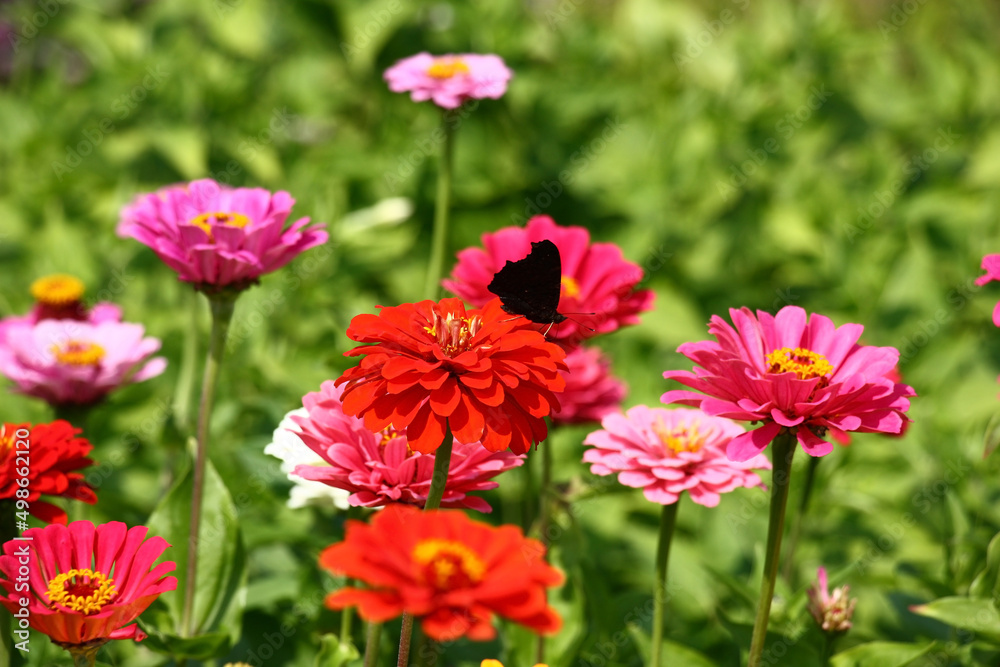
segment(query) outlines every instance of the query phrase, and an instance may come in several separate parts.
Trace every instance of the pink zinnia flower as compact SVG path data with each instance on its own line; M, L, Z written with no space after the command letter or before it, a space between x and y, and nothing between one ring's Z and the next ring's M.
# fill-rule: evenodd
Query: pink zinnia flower
M452 54L436 56L424 52L401 60L385 71L384 76L392 92L410 92L412 100L417 102L431 100L440 107L447 109L457 108L469 99L500 98L505 92L512 73L498 55Z
M845 585L835 589L831 594L828 588L828 580L825 568L819 567L817 573L817 581L807 589L808 603L809 612L823 631L830 633L836 633L845 632L853 626L851 622L857 599L848 598L849 587Z
M416 453L409 448L405 429L398 431L391 426L378 433L367 430L362 419L344 414L342 399L344 388L335 386L333 380L321 384L321 391L307 394L303 399L309 417L291 416L300 429L296 434L326 465L297 465L294 470L296 476L352 492L349 501L353 506L379 507L393 502L423 506L427 499L436 455ZM466 508L488 513L492 509L483 499L466 494L496 488L498 483L490 480L506 470L522 465L525 457L508 451L490 452L478 442L464 443L454 441L447 483L442 502L443 507Z
M594 335L615 331L622 326L639 323L638 314L651 309L654 295L651 290L636 290L636 285L643 279L643 271L639 266L624 259L620 248L612 243L591 243L588 230L578 226L560 227L548 216L534 216L524 228L510 227L481 236L484 248L469 248L458 252L458 263L453 270L451 279L443 281L444 287L471 304L481 306L495 297L487 288L493 277L507 262L523 259L531 251L531 243L546 239L552 241L560 251L562 267L562 289L558 310L573 317L551 328L547 335L550 340L571 347Z
M36 302L29 314L19 316L15 315L0 319L0 345L4 344L5 331L10 327L22 324L32 325L44 319L65 319L91 322L95 324L106 321L120 322L122 315L120 307L109 302L101 302L88 309L83 303L84 285L78 278L64 274L54 274L37 279L31 284L30 291Z
M152 194L141 195L123 209L117 231L120 236L133 238L153 249L164 262L178 273L181 280L194 283L198 289L209 290L224 287L243 289L256 282L260 276L283 267L303 251L326 242L328 234L318 225L308 228L309 218L301 218L286 229L284 225L295 200L286 192L271 193L261 188L226 188L209 178L185 185L168 187Z
M16 384L15 392L42 399L53 405L90 405L98 402L115 389L126 384L140 382L160 374L167 365L163 357L149 358L161 347L158 339L144 336L144 328L139 324L107 321L96 324L71 320L43 320L34 325L20 324L6 328L3 343L0 347L0 372Z
M161 594L176 589L177 579L166 575L175 569L175 562L154 563L170 545L162 537L147 538L147 528L140 526L129 529L122 522L111 522L95 527L90 521L76 521L68 525L52 524L43 528L33 528L24 532L24 539L5 542L0 560L0 585L3 589L0 604L17 617L26 619L32 628L47 635L56 643L72 652L89 650L112 639L133 639L140 642L146 636L133 621ZM29 589L23 590L23 569L28 569Z
M624 383L611 375L609 361L598 348L589 348L579 347L568 352L565 361L569 370L560 372L566 381L566 387L559 395L559 408L553 411L551 418L554 423L580 423L600 420L607 415L620 410L620 405L626 394L626 387Z
M792 431L808 454L819 457L830 453L833 445L823 439L828 430L892 433L899 433L907 419L904 414L914 393L910 386L892 381L886 375L896 366L900 353L893 347L860 346L857 342L864 327L849 323L838 328L825 316L814 314L807 320L805 309L787 305L774 316L758 310L756 317L749 309L729 310L735 329L718 316L713 316L708 330L717 340L682 344L677 350L701 367L693 371L666 371L663 376L704 393L684 390L667 391L660 399L665 403L678 403L698 407L707 413L732 419L764 422L760 428L733 438L727 449L729 457L742 462L762 451L783 430Z
M626 486L643 489L644 496L650 501L666 505L677 503L682 492L687 491L694 502L709 507L718 505L721 494L738 488L759 486L763 482L751 469L771 469L770 461L759 455L742 462L731 461L725 454L725 448L731 440L745 432L739 425L727 419L710 416L699 410L652 408L640 405L630 409L624 414L612 414L602 420L603 429L589 434L583 444L594 446L584 453L583 461L592 464L590 472L600 475L618 474L618 482Z
M987 273L976 279L975 283L980 286L984 285L991 281L1000 281L1000 254L985 255L981 264L981 268ZM995 326L1000 327L1000 302L998 302L994 309L992 318Z

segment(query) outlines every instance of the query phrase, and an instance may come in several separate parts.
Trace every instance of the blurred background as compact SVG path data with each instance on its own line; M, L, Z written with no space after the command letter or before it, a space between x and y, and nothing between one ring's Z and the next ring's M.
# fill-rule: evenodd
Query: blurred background
M839 647L874 640L908 642L926 653L913 664L997 664L996 644L910 613L909 605L967 592L1000 525L998 463L982 453L997 405L1000 335L989 317L1000 286L975 287L982 255L1000 250L1000 6L992 2L591 0L355 1L180 0L167 2L15 0L0 3L0 316L29 310L31 280L61 271L82 277L91 300L111 300L165 344L166 374L120 392L87 419L96 459L121 462L102 478L92 519L143 523L169 483L192 419L191 397L175 389L184 373L201 372L182 363L184 344L204 344L208 308L145 247L115 235L119 209L137 194L196 177L290 192L298 200L293 215L327 222L332 240L251 289L238 304L215 416L212 458L235 496L250 551L250 580L242 639L227 659L252 662L266 633L286 622L295 628L262 664L315 665L324 634L338 631L338 615L321 609L320 595L337 584L314 567L318 551L341 536L343 515L317 509L287 510L288 483L263 448L282 415L347 366L345 327L354 315L419 297L429 246L435 180L437 108L388 91L381 74L392 62L417 52L497 52L516 73L504 99L474 104L458 129L451 255L489 232L544 213L620 246L643 269L658 301L640 325L598 341L631 389L626 405L659 403L663 370L691 367L674 349L684 341L705 339L708 317L742 306L774 311L790 303L865 327L864 342L900 348L902 376L918 392L905 438L859 436L820 465L796 568L780 587L773 618L784 664L817 665L819 640L804 612L804 588L823 564L860 599L854 628ZM570 578L555 602L567 625L552 645L551 665L636 665L646 653L657 510L638 493L592 476L580 462L582 438L595 426L562 429L550 440L566 500L557 514L554 559ZM684 501L671 564L670 638L675 665L735 665L749 638L768 510L763 490L739 490L712 511ZM474 664L489 656L529 665L531 639L510 628L502 642L448 646L442 664ZM490 521L529 524L535 510L522 499L537 469L502 478ZM3 394L3 421L47 421L51 412L36 400ZM141 647L116 646L110 654L122 665L167 664ZM66 661L39 636L31 665Z

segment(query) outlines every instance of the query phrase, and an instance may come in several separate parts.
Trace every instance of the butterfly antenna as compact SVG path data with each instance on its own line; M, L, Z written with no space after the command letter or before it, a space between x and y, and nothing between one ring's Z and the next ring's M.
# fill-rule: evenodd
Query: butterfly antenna
M596 332L595 328L588 327L578 320L568 316L571 315L588 315L592 316L597 314L595 313L562 313L565 317L575 323L582 328L587 330L591 332Z

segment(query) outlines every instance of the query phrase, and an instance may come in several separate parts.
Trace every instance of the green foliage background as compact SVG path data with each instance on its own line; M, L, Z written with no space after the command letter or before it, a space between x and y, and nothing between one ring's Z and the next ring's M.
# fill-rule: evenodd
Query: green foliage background
M100 462L99 505L75 516L145 522L177 470L191 418L191 398L177 392L186 340L204 346L208 311L147 248L114 235L118 212L136 193L203 176L293 193L297 214L328 222L332 239L241 297L213 426L212 459L232 492L249 547L250 581L242 638L227 659L249 661L274 645L266 665L314 665L323 635L339 631L339 615L321 609L320 596L338 584L315 568L318 551L341 536L343 516L284 507L288 484L263 449L282 415L346 366L344 328L354 314L418 298L428 251L435 173L436 108L387 91L380 73L399 58L418 52L498 52L516 72L506 97L477 105L458 131L452 251L477 243L480 233L523 221L535 209L617 244L645 270L658 302L640 325L600 340L631 389L627 404L658 404L663 370L691 366L674 351L681 342L704 339L708 317L742 305L773 311L790 302L865 327L865 342L901 348L903 377L919 392L904 439L860 436L822 462L791 581L779 584L771 664L816 665L822 641L804 610L804 587L823 564L859 598L854 627L838 649L875 640L912 644L916 665L997 664L1000 653L988 637L918 616L908 607L944 596L964 596L986 561L986 545L1000 527L998 463L983 456L984 433L996 408L1000 334L989 319L1000 288L974 286L981 255L1000 250L1000 46L1000 11L994 3L623 0L328 1L196 0L49 2L0 5L9 30L0 46L0 314L25 312L32 279L58 270L83 277L90 297L113 300L164 343L166 374L120 392L87 419ZM567 624L550 649L550 665L638 665L646 654L657 511L636 492L591 476L580 460L584 427L561 430L550 439L566 499L556 517L555 561L569 577L555 601ZM672 560L668 634L674 665L735 665L747 645L762 561L767 496L762 490L738 490L711 511L684 500ZM498 656L509 666L530 664L530 637L510 627L501 642L447 646L441 664L472 664ZM496 509L490 521L529 523L531 477L515 470L487 497ZM399 225L346 223L344 217L390 196L412 199L414 214ZM52 416L38 401L10 395L0 403L0 419L37 422ZM115 665L167 664L147 649L118 642L102 658ZM31 665L68 664L63 654L35 636ZM792 507L797 504L806 461L800 456L793 473Z

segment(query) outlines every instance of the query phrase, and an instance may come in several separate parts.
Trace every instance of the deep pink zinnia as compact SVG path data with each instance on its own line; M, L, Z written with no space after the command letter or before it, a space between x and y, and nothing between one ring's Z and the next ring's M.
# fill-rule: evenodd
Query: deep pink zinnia
M34 324L15 324L5 329L3 343L0 347L0 372L16 384L15 392L42 399L53 405L90 405L98 402L111 392L123 385L143 381L163 372L167 361L161 357L150 358L162 345L158 339L144 336L144 329L140 324L106 321L95 324L83 321L46 319Z
M194 283L199 289L208 290L223 287L242 289L256 282L260 276L283 267L303 251L326 242L328 235L318 224L308 228L309 218L300 218L288 228L284 226L295 200L285 191L273 193L259 188L226 188L209 178L185 185L168 187L152 194L141 195L123 209L117 231L121 237L131 237L148 246L185 281Z
M991 281L1000 281L1000 254L993 254L984 256L981 267L987 273L976 279L975 283L980 286L984 285ZM994 325L1000 328L1000 302L998 302L994 309L992 317Z
M470 99L500 98L505 92L512 73L499 56L490 54L452 54L436 56L424 52L401 60L385 71L384 76L392 92L410 92L412 100L417 102L431 100L437 105L446 109L454 109Z
M23 324L31 325L46 319L86 321L95 324L107 321L121 322L122 312L119 306L106 302L100 302L89 308L83 303L84 283L73 276L62 274L53 274L35 280L30 287L30 291L35 300L35 304L27 314L10 316L0 319L0 346L4 345L5 332L8 328Z
M618 412L622 401L626 394L626 387L623 382L611 375L609 361L598 348L586 348L581 346L568 352L565 360L568 370L560 372L566 381L566 387L559 395L559 409L553 411L551 418L554 423L578 423L598 421L610 413Z
M307 394L303 399L309 417L290 417L302 429L296 434L307 446L325 461L327 465L297 465L294 475L352 492L349 501L354 506L379 507L392 503L412 504L422 507L426 502L433 474L435 455L415 452L409 448L405 429L398 431L389 426L378 434L366 429L363 419L344 414L342 400L344 388L335 386L333 380L321 384L321 391ZM507 451L491 452L478 443L462 443L455 441L441 507L465 508L491 513L491 507L483 499L466 494L496 488L498 483L490 480L504 471L522 464L525 457Z
M66 526L57 524L26 530L21 539L5 542L0 560L0 585L4 589L0 603L17 618L25 618L30 627L47 635L55 642L71 651L85 651L112 639L133 639L140 642L146 636L133 621L161 594L176 589L177 579L167 574L175 569L175 562L167 561L153 565L170 545L161 537L147 537L147 528L140 526L129 529L122 522L111 522L95 527L90 521L75 521ZM29 586L26 590L23 583L27 577Z
M571 347L594 335L615 331L622 326L639 323L638 314L651 309L654 296L652 290L634 289L644 276L639 266L624 259L621 249L613 243L591 243L588 229L576 226L564 227L557 225L550 216L534 216L525 227L510 227L482 235L483 248L470 248L460 251L451 279L443 281L444 287L471 304L481 306L495 297L487 288L493 277L507 262L523 259L531 251L531 243L546 239L552 241L560 251L562 266L562 287L558 310L562 313L571 313L571 318L552 328L547 335L550 340Z
M583 444L594 447L585 451L583 461L592 464L590 472L601 475L617 474L619 483L634 488L642 488L645 497L652 502L668 505L678 501L682 492L687 491L694 502L709 507L717 506L721 495L737 488L759 486L763 482L751 469L771 469L771 464L763 455L757 455L744 462L731 461L725 454L726 445L734 438L744 433L743 427L727 419L710 416L699 410L654 408L640 405L630 409L624 414L611 414L602 420L602 429L587 436Z
M665 403L679 403L699 408L712 415L741 420L764 422L760 428L735 437L727 448L728 457L742 462L762 451L781 431L793 431L806 452L813 456L827 455L833 446L823 439L828 430L899 433L907 419L904 413L909 407L908 397L916 395L911 387L886 377L898 362L899 350L891 347L860 346L857 342L864 328L858 324L847 324L837 328L829 318L815 313L808 318L805 310L796 306L785 306L775 316L759 310L756 316L747 308L729 310L735 329L718 316L713 316L708 330L717 340L683 344L677 349L700 367L693 371L667 371L663 375L702 393L685 390L667 391L660 399Z

